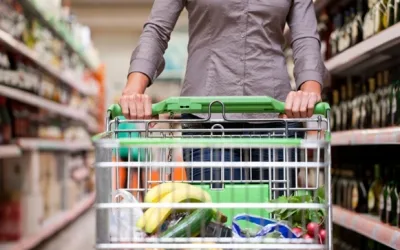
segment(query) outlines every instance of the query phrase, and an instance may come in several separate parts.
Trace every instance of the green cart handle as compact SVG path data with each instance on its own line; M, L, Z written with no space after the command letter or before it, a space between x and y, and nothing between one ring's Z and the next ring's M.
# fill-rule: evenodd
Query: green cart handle
M191 113L196 114L205 113L209 113L210 104L212 104L211 109L211 113L222 113L223 111L222 102L224 107L225 113L278 113L282 114L285 113L285 103L269 97L265 96L222 96L220 97L172 97L152 105L152 115L154 116L166 113ZM326 116L327 112L330 108L329 103L322 102L315 105L314 114ZM108 108L112 119L118 116L123 116L120 105L114 104Z

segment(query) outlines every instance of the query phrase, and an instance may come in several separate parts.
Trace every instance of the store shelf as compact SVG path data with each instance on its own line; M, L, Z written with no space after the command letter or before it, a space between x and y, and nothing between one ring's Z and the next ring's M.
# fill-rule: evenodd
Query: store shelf
M50 140L40 139L20 138L22 139L18 139L17 143L22 149L27 150L39 150L62 151L88 151L93 150L93 146L91 142L92 141L87 140L77 141L64 141Z
M400 127L391 127L389 128L374 129L360 130L355 130L336 132L332 132L332 138L331 145L335 146L356 145L372 145L395 144L400 144Z
M359 214L344 209L337 206L333 206L333 222L336 224L348 229L356 232L372 239L380 243L388 246L394 249L400 249L400 230L398 229L382 223L376 218L367 215Z
M19 101L23 103L27 104L47 110L72 119L78 120L83 122L92 130L96 130L96 121L93 119L88 119L88 115L85 112L48 100L36 95L17 89L5 86L0 85L0 95Z
M70 50L77 54L84 64L89 68L93 70L97 69L98 65L87 57L84 50L77 45L75 41L71 40L73 39L71 34L67 34L66 27L62 26L61 23L57 22L53 19L49 17L45 17L42 11L38 7L34 0L18 0L23 7L27 11L36 18L37 18L42 25L51 31L51 33L66 44Z
M37 234L24 238L18 242L14 244L7 245L7 247L0 245L0 249L12 250L31 249L37 246L43 241L47 239L65 227L72 222L83 213L90 208L91 208L94 203L95 199L95 195L92 193L87 197L80 202L72 209L68 211L61 213L52 219L51 223L47 223Z
M17 157L21 155L21 150L18 146L14 145L0 145L0 159L5 158L12 158Z
M0 42L8 47L18 53L29 59L42 69L52 76L65 83L72 87L74 89L85 95L95 95L97 91L94 87L91 87L79 81L73 79L68 75L61 72L57 69L51 66L47 63L42 61L39 57L35 51L33 51L22 43L13 38L11 35L0 29Z
M384 53L384 52L394 48L400 44L400 22L391 27L352 47L348 49L336 56L330 59L325 63L328 70L333 74L342 74L349 70L353 72L356 66L359 70L375 66L391 59L394 53Z

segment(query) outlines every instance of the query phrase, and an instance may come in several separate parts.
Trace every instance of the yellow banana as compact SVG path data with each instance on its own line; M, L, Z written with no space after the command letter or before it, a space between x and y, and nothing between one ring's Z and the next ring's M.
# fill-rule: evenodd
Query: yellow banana
M198 187L188 185L184 188L180 189L176 189L171 192L163 197L160 201L160 203L179 203L187 201L202 202L212 202L211 197L209 194ZM137 225L140 229L144 229L146 233L154 233L164 222L171 213L173 208L149 208L139 220L138 219Z
M156 186L148 191L145 196L144 201L146 203L155 203L160 201L163 197L171 192L176 189L183 189L190 185L186 183L185 183L166 182L168 183L163 183Z

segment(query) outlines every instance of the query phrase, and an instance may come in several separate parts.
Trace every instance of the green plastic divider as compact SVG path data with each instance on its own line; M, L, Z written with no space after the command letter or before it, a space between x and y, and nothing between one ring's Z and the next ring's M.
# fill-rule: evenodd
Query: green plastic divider
M260 146L264 145L267 146L272 145L293 146L295 147L300 146L303 141L302 139L292 138L231 138L128 138L118 139L120 146L127 146L144 147L162 145L194 145L198 146L211 147L217 145L225 144L229 144L229 146L241 146L245 145Z
M152 105L152 114L157 115L165 113L208 113L210 105L212 103L211 110L212 113L223 113L223 105L225 108L225 113L285 113L285 103L266 96L221 96L219 97L172 97L158 103ZM315 106L314 113L315 114L326 116L327 110L331 109L328 103L319 103ZM110 111L112 118L123 115L121 108L118 104L114 104L109 107L108 111Z

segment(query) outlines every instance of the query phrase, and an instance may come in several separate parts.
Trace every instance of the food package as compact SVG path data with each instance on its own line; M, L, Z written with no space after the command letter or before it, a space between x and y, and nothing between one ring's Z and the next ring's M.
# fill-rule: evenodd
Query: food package
M143 217L143 211L139 208L115 208L111 210L110 217L110 231L111 241L116 242L132 242L140 240L145 238L146 234L142 231L136 227L137 222L142 215ZM132 194L125 190L118 190L115 194L117 200L123 199L119 203L136 203L138 202Z

